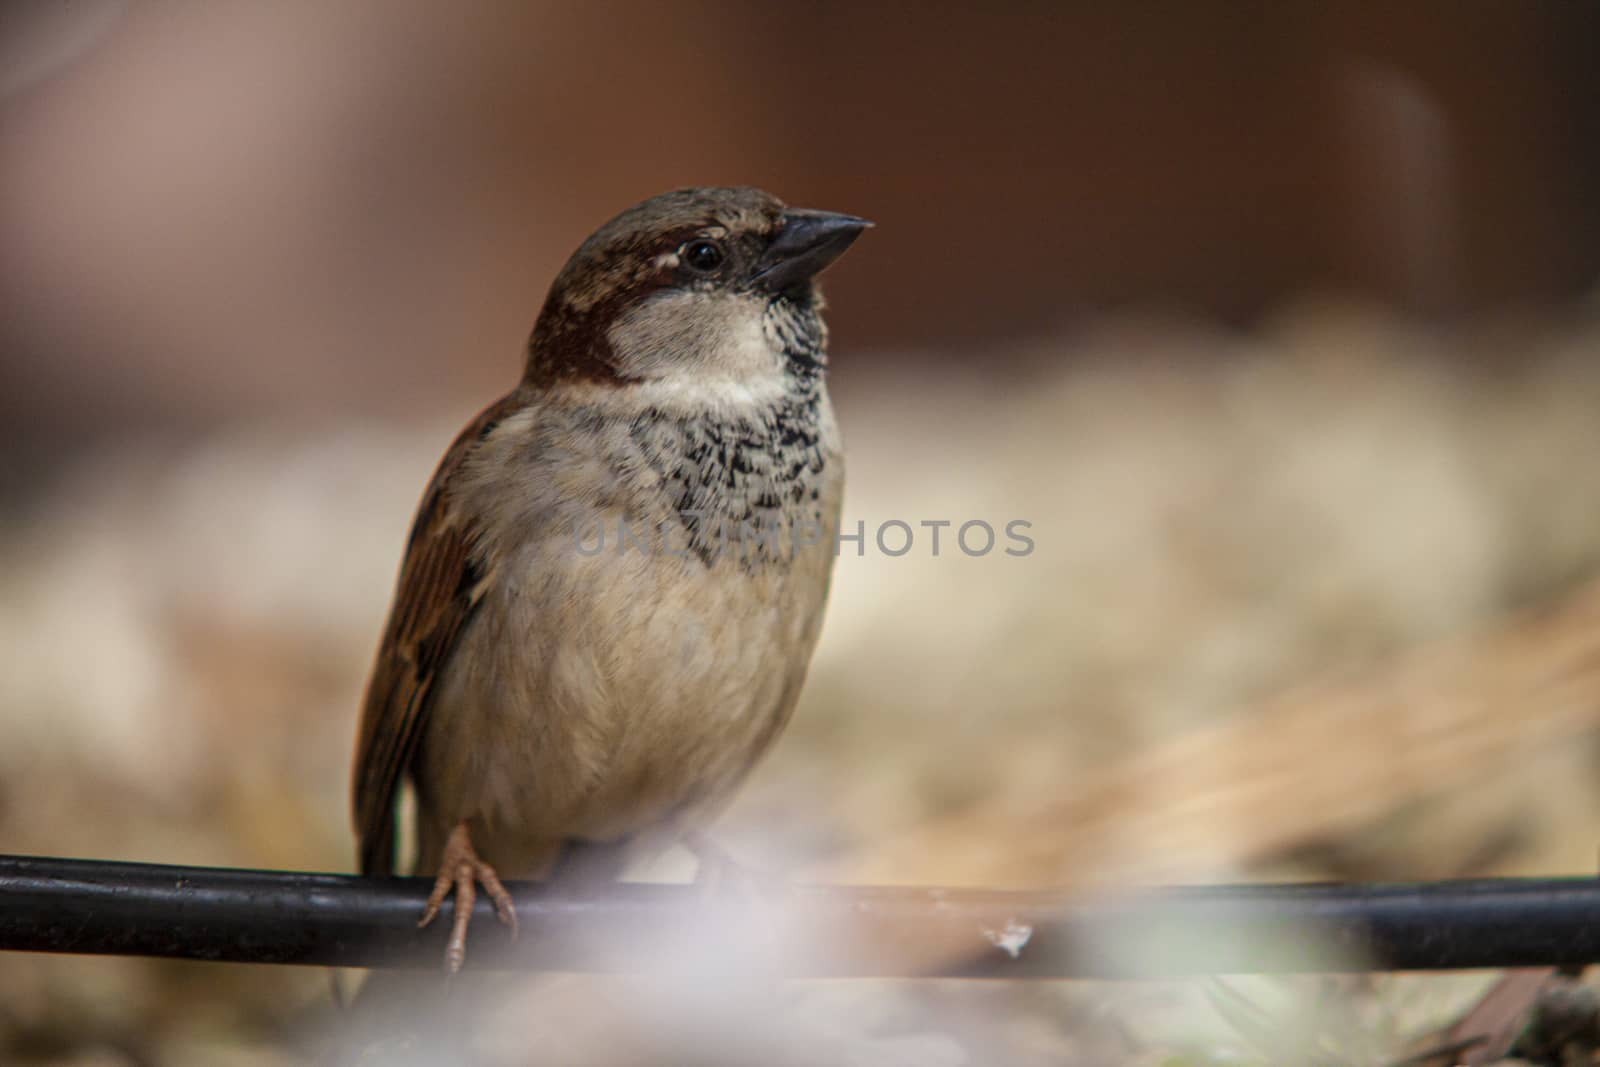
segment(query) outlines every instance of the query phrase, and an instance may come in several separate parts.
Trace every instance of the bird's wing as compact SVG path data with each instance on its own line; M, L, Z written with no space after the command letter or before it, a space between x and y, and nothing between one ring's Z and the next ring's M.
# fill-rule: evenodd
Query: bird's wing
M514 394L485 410L462 431L443 458L418 509L401 569L395 599L366 693L353 770L353 803L362 874L380 876L393 873L396 848L396 805L402 777L408 770L425 727L435 684L493 577L477 545L479 532L471 516L462 513L451 493L464 463L479 443L515 405Z

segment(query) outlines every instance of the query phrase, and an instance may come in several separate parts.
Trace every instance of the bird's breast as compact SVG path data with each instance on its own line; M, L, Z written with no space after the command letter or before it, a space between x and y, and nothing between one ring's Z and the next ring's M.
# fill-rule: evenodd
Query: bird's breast
M737 445L728 429L627 423L585 446L543 448L519 491L549 494L534 508L506 508L525 517L523 528L495 532L501 570L444 675L418 772L422 792L457 818L476 818L513 836L616 838L715 804L742 778L790 713L817 637L833 559L831 534L803 546L789 529L812 517L830 530L836 525L842 474L827 434L797 438L793 450ZM751 544L740 531L757 531Z

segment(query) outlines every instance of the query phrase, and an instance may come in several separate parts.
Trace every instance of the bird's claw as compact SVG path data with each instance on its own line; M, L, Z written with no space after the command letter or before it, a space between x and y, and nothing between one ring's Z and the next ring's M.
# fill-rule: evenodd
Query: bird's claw
M493 903L498 920L509 928L512 941L517 939L518 925L512 897L501 882L494 868L477 856L464 823L451 832L446 844L444 858L417 927L425 928L436 918L446 897L455 890L452 927L445 954L445 971L452 975L460 971L465 961L466 934L476 900L477 885L481 883Z

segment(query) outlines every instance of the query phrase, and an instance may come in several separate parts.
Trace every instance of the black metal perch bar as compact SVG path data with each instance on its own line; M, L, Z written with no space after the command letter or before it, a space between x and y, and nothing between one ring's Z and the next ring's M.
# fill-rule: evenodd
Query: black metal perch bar
M1584 964L1600 960L1600 878L1483 880L1399 885L1241 885L1153 889L1104 894L873 887L795 887L745 905L773 909L784 927L804 931L779 965L797 976L1131 977L1207 973L1468 969ZM425 932L415 927L429 884L419 879L370 880L338 875L213 869L44 858L0 857L0 950L150 956L199 960L337 966L438 966L449 912ZM706 927L732 926L737 901L689 886L618 884L584 897L528 882L512 886L523 936L513 945L480 895L472 926L468 967L564 970L669 970L722 965L716 952L677 953L667 944L676 933L701 945ZM734 934L741 945L763 937Z

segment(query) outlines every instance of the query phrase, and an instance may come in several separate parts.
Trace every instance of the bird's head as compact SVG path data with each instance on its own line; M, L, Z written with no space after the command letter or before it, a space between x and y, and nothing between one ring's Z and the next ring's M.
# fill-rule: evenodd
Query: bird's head
M549 387L562 383L649 384L655 392L682 390L762 393L791 377L820 374L825 344L815 276L836 259L870 223L849 215L788 208L773 196L752 188L693 188L667 193L644 201L610 220L581 245L554 280L530 341L525 381Z

